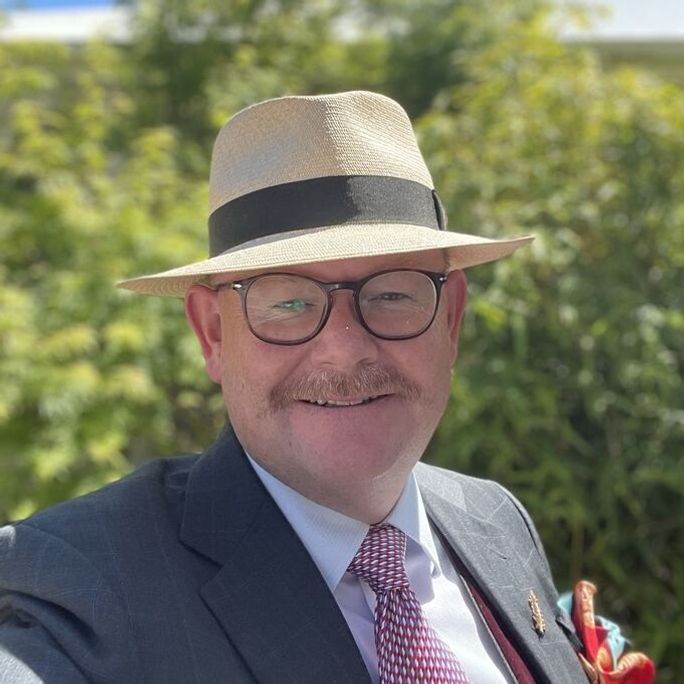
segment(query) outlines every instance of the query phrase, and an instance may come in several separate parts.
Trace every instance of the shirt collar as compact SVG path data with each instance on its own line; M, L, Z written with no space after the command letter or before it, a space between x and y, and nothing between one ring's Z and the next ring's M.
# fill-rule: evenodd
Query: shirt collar
M417 483L414 473L411 472L399 499L390 513L384 521L403 531L409 539L413 540L427 556L430 562L431 574L435 577L441 575L441 567L438 559L438 555L429 521Z
M247 455L249 461L257 475L296 533L313 559L331 592L337 587L369 529L367 524L321 505L305 497L276 478ZM401 495L393 509L384 521L403 531L429 559L432 575L437 576L442 574L432 533L420 493L414 476L411 472Z

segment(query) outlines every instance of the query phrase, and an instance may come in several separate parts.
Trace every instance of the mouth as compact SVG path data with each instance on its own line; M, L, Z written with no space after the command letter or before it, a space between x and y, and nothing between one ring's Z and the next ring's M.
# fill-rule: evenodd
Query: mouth
M301 403L307 404L313 406L327 408L337 408L335 409L354 407L365 405L378 401L390 396L389 394L381 394L357 399L341 400L332 399L300 400Z

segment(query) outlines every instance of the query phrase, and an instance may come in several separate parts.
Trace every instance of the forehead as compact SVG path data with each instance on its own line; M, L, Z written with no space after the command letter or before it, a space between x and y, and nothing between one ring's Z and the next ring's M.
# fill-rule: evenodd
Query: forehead
M414 269L444 272L446 262L443 253L439 250L429 251L330 261L292 266L286 266L242 274L221 274L216 276L216 284L228 282L265 273L282 272L302 275L328 282L360 279L375 272L394 269Z

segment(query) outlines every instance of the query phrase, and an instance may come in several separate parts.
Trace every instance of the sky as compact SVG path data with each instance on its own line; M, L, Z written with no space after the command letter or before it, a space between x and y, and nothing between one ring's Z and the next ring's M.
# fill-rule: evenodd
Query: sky
M30 9L34 10L43 9L60 9L73 8L96 7L108 7L113 5L112 0L0 0L0 8L8 10L15 9Z
M609 16L597 23L590 33L603 36L636 37L650 37L669 36L684 37L684 0L583 0L586 4L607 6L611 8ZM112 0L0 0L0 9L52 9L109 7L116 3ZM555 0L561 3L569 0Z
M684 37L684 0L584 0L585 4L592 6L609 7L609 13L607 17L597 22L591 33L607 37L615 36L624 38L635 37L656 37L663 36Z

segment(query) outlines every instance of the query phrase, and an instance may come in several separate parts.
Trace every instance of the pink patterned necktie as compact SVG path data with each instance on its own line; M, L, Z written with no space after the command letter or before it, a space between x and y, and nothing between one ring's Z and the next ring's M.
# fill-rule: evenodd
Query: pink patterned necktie
M376 595L375 620L375 638L377 651L380 684L468 684L469 680L456 657L441 640L427 621L416 595L410 586L404 563L406 544L406 534L389 524L378 524L371 527L347 571L367 582Z

